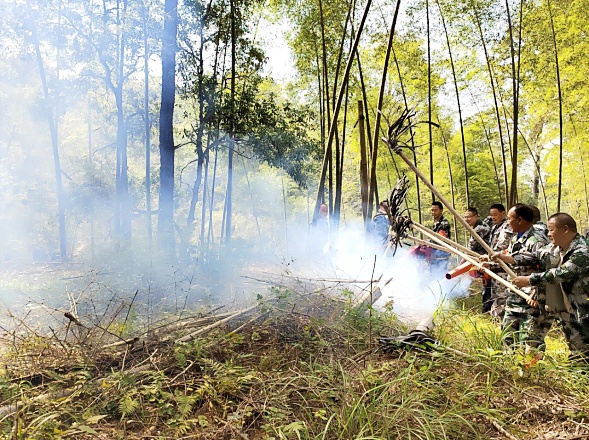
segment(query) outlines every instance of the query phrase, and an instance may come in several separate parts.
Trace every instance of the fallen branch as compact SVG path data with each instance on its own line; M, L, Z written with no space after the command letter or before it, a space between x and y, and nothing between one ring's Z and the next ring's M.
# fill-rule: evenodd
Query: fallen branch
M238 311L224 319L223 319L189 334L182 337L176 340L176 342L187 342L194 339L198 336L203 334L232 320L247 313L252 310L253 310L260 305L256 303L256 304L248 308Z

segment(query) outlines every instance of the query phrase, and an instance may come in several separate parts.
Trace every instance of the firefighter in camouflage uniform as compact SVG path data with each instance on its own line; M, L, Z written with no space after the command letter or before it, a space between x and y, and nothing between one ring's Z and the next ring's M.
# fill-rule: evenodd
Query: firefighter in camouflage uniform
M546 310L550 312L551 308L556 307L555 312L557 316L562 316L564 332L569 341L570 349L589 355L589 241L578 233L575 220L569 215L565 213L558 213L551 216L548 222L548 235L552 244L541 250L538 255L541 263L541 271L537 271L528 276L519 276L513 281L516 286L523 288L527 286L546 286L546 297L545 304Z
M533 227L534 223L533 211L528 205L516 204L508 212L507 221L514 233L507 249L507 253L499 252L493 254L493 259L499 259L512 266L517 274L526 276L538 271L540 262L537 254L541 248L547 245L547 239L543 234ZM545 293L543 288L531 287L527 286L523 291L532 297L533 301L527 301L512 291L508 291L506 300L505 313L502 323L502 328L506 333L505 343L511 346L524 344L533 347L540 347L543 343L543 334L539 325L541 321L539 303L544 304Z
M489 244L492 250L498 252L506 250L513 235L513 232L507 223L505 209L503 204L498 203L491 206L489 211L491 220L493 225L489 234ZM490 279L486 282L483 294L483 305L482 312L485 313L489 312L496 319L502 321L504 314L507 289L492 279ZM498 275L507 280L507 274L499 271Z

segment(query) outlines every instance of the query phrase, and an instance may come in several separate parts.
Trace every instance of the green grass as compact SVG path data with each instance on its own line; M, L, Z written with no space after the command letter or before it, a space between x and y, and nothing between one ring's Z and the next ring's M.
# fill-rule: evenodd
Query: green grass
M393 335L407 331L392 313L372 311L372 316L345 303L314 295L303 295L281 290L279 302L265 301L262 308L265 315L236 333L230 332L256 315L251 315L188 343L159 343L146 337L144 347L98 350L89 341L84 347L56 337L24 336L4 353L5 370L0 380L0 393L4 412L0 424L0 438L12 439L95 438L97 434L109 439L172 438L233 439L470 439L504 438L501 428L516 438L531 439L552 432L572 432L589 436L589 430L584 421L589 409L589 382L586 365L569 361L569 354L558 330L550 334L545 358L528 369L529 355L502 352L502 334L490 319L463 308L437 312L435 336L442 344L434 351L401 350L385 354L377 350L377 335ZM19 411L8 411L5 406L21 400ZM62 398L52 394L66 389L72 392ZM368 327L372 330L373 340L368 339Z

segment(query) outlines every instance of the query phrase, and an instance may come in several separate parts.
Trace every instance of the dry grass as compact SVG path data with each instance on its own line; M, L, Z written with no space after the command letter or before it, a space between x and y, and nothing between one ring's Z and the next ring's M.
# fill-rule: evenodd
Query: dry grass
M305 293L275 287L269 297L258 299L256 307L241 315L224 308L181 318L171 315L144 331L133 316L133 304L120 304L94 321L80 318L80 324L63 317L64 327L41 333L22 323L17 330L4 335L3 371L0 379L1 413L0 436L9 439L51 438L155 439L178 438L222 439L387 439L391 438L448 439L589 439L589 426L585 423L588 407L588 370L584 364L569 362L556 332L545 359L528 369L528 357L501 352L501 335L489 320L469 312L447 312L436 317L439 348L427 351L403 350L383 354L374 343L378 335L390 336L407 331L390 313L373 313L373 317L350 303L306 289ZM200 329L208 329L185 343L177 340ZM222 326L211 325L224 319ZM374 340L368 337L370 326Z

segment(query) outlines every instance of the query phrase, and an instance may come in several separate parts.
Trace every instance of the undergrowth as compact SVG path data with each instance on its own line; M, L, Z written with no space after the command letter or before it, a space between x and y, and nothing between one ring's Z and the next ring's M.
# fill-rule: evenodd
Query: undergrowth
M378 335L393 336L409 331L391 312L364 309L317 294L302 294L277 288L271 300L259 298L259 308L187 342L177 342L187 330L171 326L157 335L144 335L126 344L97 347L87 331L82 342L53 335L42 336L31 331L6 344L3 356L4 369L0 378L0 436L7 439L103 438L108 439L398 439L586 438L589 434L587 423L589 376L585 363L571 360L558 330L551 332L545 357L532 366L529 354L503 351L501 333L492 321L469 310L438 311L434 335L441 345L424 349L402 349L386 354L379 350L376 341ZM113 329L121 327L121 319L108 318Z

